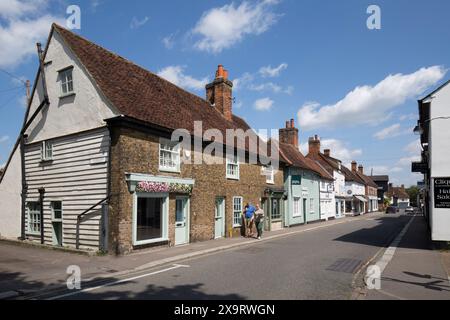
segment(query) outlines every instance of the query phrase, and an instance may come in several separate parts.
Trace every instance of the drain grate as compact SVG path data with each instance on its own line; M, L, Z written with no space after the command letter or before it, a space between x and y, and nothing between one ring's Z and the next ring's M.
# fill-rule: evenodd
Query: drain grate
M336 260L333 264L326 269L326 270L338 272L349 273L354 273L359 267L362 263L362 260L341 258L341 259Z

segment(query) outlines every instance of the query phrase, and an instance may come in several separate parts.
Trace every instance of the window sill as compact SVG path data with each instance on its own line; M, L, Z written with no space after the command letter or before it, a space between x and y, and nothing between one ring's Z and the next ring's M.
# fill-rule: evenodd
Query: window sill
M159 170L161 172L176 173L180 174L181 172L181 170L179 169L163 168L160 167Z
M34 232L36 233L32 232L26 232L26 235L29 236L33 236L34 237L42 235L39 233L41 232Z
M133 242L133 246L143 246L147 245L160 243L164 243L169 241L169 239L165 237L162 238L158 238L149 240L136 241L138 240L134 241Z
M51 164L53 161L53 159L41 159L40 163L43 164Z
M242 227L242 225L233 225L233 228L238 228Z
M70 93L64 94L59 96L59 99L63 99L69 97L77 95L74 93L76 92L72 92Z
M231 180L239 181L239 177L237 177L227 176L226 179Z

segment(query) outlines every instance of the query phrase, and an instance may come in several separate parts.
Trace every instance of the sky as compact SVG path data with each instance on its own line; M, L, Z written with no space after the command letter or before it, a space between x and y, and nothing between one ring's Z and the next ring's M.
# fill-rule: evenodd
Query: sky
M69 1L61 0L0 0L0 166L5 164L19 132L25 110L25 91L23 83L27 79L34 81L38 65L35 42L46 42L52 21L65 26L70 15L66 11L71 4L80 7L81 28L73 31L200 96L205 97L205 84L212 80L218 64L223 64L233 82L233 112L242 117L255 129L277 129L285 125L285 121L294 118L300 132L301 151L307 153L307 138L316 134L321 137L322 149L330 147L332 155L347 164L354 160L363 165L366 174L388 174L394 184L414 185L422 176L410 173L411 161L420 159L420 145L412 130L418 119L417 100L450 78L450 18L450 0L415 1L405 0L386 1L376 0L282 0L248 1L116 0ZM373 11L367 12L370 5L377 5L380 10L380 29L368 29L367 20L372 21Z

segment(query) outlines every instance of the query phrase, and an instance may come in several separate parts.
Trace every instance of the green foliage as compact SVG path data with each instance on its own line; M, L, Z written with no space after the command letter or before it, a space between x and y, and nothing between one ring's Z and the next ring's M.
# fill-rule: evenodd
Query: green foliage
M416 186L411 186L411 187L406 189L407 194L408 193L410 200L410 202L411 206L418 207L417 200L417 195L419 194L419 190L421 190Z

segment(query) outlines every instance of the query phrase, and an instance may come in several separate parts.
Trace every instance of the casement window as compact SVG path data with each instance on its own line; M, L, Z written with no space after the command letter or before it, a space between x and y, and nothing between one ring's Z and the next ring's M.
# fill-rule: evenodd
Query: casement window
M74 93L73 78L73 68L68 68L59 72L59 76L61 83L61 95L64 96Z
M273 166L267 166L265 167L266 179L266 183L270 184L274 184L274 170Z
M58 222L62 221L63 210L62 207L62 202L60 201L53 201L51 202L52 220L54 222Z
M160 143L159 158L159 169L162 171L176 172L180 172L180 143L171 141L168 141Z
M39 202L29 202L27 205L27 211L28 215L27 220L27 233L30 234L35 235L39 235L41 230L41 210Z
M233 197L233 227L240 227L241 225L243 209L243 198L241 197Z
M310 213L314 213L314 198L310 198Z
M240 173L239 162L237 157L234 157L230 159L228 156L226 159L226 178L228 179L232 179L239 180Z
M293 217L300 217L301 215L301 198L299 197L294 197L293 202Z
M42 142L41 155L41 159L44 161L52 160L53 158L53 146L52 142L48 141L44 141Z

